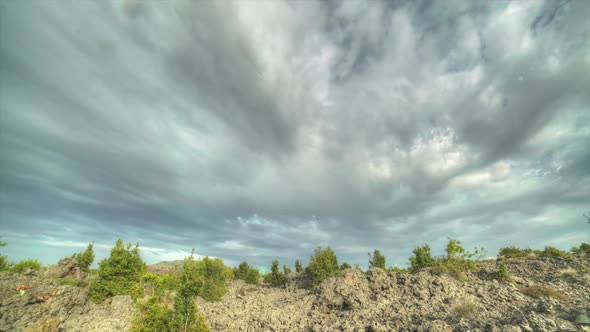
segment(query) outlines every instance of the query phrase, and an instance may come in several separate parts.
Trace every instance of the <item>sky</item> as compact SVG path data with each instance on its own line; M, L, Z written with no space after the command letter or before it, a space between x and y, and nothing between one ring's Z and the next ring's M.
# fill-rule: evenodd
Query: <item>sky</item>
M139 244L146 263L184 258L194 247L196 256L220 257L231 266L243 261L265 268L275 259L291 266L296 258L306 263L317 246L333 248L341 261L367 266L367 252L380 248L390 265L405 266L413 248L428 243L439 256L449 238L461 240L467 250L483 246L494 257L502 246L536 247L553 246L566 250L590 239L590 228L582 214L590 214L590 20L590 1L218 1L16 1L0 0L0 239L9 245L1 249L12 261L35 257L50 265L94 242L98 260L105 258L118 238Z

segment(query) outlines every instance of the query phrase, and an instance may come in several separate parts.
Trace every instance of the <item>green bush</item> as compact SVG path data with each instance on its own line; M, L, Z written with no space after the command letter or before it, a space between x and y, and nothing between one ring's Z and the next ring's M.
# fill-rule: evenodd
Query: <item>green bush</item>
M203 278L203 282L197 294L207 301L219 301L227 291L225 285L225 281L231 278L232 270L224 265L223 260L217 258L213 259L206 257L196 262L197 273Z
M285 265L283 267L283 273L285 276L285 277L292 273L292 270L288 267Z
M382 253L378 250L374 250L374 252L372 256L371 257L371 253L368 253L369 259L369 267L374 267L384 269L386 268L386 261L385 256L381 254Z
M349 263L345 262L340 266L340 270L343 270L352 268L352 267Z
M553 258L553 259L558 258L569 258L570 256L568 253L557 248L549 246L546 246L543 252L541 252L540 257Z
M273 260L271 267L271 273L265 275L264 278L265 283L266 283L273 287L280 287L284 285L286 279L284 274L279 271L279 264L278 260Z
M537 256L540 252L532 249L530 248L521 249L513 245L512 246L503 248L500 249L499 252L498 256L508 258L524 258L528 257Z
M10 265L7 259L7 256L3 255L0 255L0 272L3 271L9 270L10 269ZM7 245L7 243L2 241L0 241L0 247L3 247Z
M312 286L317 286L324 280L330 277L339 276L340 274L340 267L338 263L337 257L333 250L329 247L323 250L320 246L315 249L314 255L310 259L309 265L306 268L306 272L311 279Z
M259 273L258 269L252 267L246 262L241 262L238 267L234 269L234 275L236 279L242 280L246 282L248 284L257 284L259 280Z
M142 295L142 289L140 283L141 278L145 271L146 265L140 256L138 243L134 248L130 243L125 246L120 238L111 251L110 257L103 260L99 263L98 279L91 284L88 295L94 302L99 303L112 296L119 295L130 295L135 299Z
M446 257L442 259L440 263L452 271L457 271L461 272L470 271L477 271L478 269L476 262L478 260L485 256L485 250L476 248L473 253L467 252L458 240L450 239L447 245L446 250Z
M297 273L299 273L304 271L302 264L300 260L296 260L295 263L295 269Z
M572 254L577 255L590 255L590 244L586 243L582 243L579 247L573 247L571 250Z
M11 271L14 273L21 273L28 269L32 269L37 271L41 268L41 264L38 260L30 259L26 259L28 260L23 260L17 263L12 267Z
M131 332L175 332L179 331L204 332L209 330L202 315L198 312L193 299L202 289L205 283L202 266L209 263L201 264L194 260L193 254L189 257L185 258L182 271L179 275L171 274L163 276L151 273L146 274L141 278L144 285L152 288L153 292L145 302L138 302ZM168 301L165 295L171 285L176 285L178 290L173 304Z
M405 268L401 268L397 266L394 266L389 268L388 267L387 271L393 273L397 273L401 274L410 273L409 269Z
M78 263L81 270L85 272L89 272L89 269L91 265L94 261L95 255L93 249L93 243L90 243L85 251L74 254L72 257L76 259Z
M431 249L429 245L423 245L425 246L417 247L413 250L414 256L409 258L410 262L410 271L413 273L418 271L423 268L430 267L436 265L436 261L431 255Z
M509 274L506 268L505 263L503 259L501 259L500 262L498 270L491 273L491 278L497 280L501 282L504 282L513 283L513 280Z

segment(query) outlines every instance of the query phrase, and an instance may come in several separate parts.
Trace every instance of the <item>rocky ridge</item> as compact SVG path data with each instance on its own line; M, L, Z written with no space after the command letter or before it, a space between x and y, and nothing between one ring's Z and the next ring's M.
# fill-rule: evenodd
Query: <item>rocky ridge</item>
M240 281L231 281L228 293L220 303L202 303L201 310L214 331L449 331L527 331L590 331L590 267L588 259L541 259L523 259L506 261L507 270L513 277L515 283L503 283L490 279L491 273L497 269L497 263L493 261L480 262L480 272L467 274L464 283L446 275L438 276L425 270L416 274L403 274L389 273L380 269L371 269L365 272L355 269L347 269L342 277L329 279L313 290L306 290L292 285L301 283L302 274L291 274L284 289L274 289L263 286L247 285ZM534 285L548 286L565 295L567 299L544 298L536 299L523 294L521 290ZM576 275L561 276L564 269L572 269Z
M427 269L415 274L390 273L380 269L371 269L365 272L355 269L346 269L341 277L328 279L312 290L308 287L310 282L304 274L290 274L284 288L272 288L266 285L248 285L239 280L228 282L228 292L220 302L208 303L196 300L212 331L495 331L530 332L535 331L590 331L590 257L579 257L572 259L523 259L506 261L506 267L515 283L503 283L489 278L499 267L496 261L479 262L480 272L467 274L463 282L446 275L438 275ZM31 270L21 274L0 274L0 331L124 331L130 329L135 304L129 296L117 296L100 304L94 304L87 297L87 284L92 278L79 270L76 260L67 258L41 273ZM564 299L546 297L532 298L522 293L525 288L540 285L548 287L563 295Z

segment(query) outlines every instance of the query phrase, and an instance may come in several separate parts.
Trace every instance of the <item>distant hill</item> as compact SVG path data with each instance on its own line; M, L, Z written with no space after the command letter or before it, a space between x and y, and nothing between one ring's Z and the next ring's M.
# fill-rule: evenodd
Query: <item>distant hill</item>
M173 270L181 269L183 262L182 260L177 260L173 261L165 261L159 262L155 264L147 266L147 271L159 274L165 274Z

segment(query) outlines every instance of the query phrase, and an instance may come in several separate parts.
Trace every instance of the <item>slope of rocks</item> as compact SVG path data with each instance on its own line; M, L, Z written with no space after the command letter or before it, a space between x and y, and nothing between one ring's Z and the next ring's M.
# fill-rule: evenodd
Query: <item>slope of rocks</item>
M10 274L0 274L0 331L50 332L57 331L125 331L130 328L134 307L133 300L128 296L116 296L99 305L91 302L87 297L88 288L64 284L60 281L69 280L73 283L80 283L84 286L84 275L79 269L75 259L65 258L55 266L41 273L31 270L20 275Z
M291 274L286 288L280 289L248 285L240 281L230 282L228 294L219 303L201 303L201 309L213 331L454 331L590 331L590 295L589 260L585 258L572 260L526 259L507 261L506 266L516 283L502 283L490 279L490 273L497 269L496 262L480 262L480 272L467 275L467 281L461 282L447 276L436 276L426 271L412 275L388 273L379 269L372 269L366 272L354 269L345 270L343 277L328 279L313 291L291 286L301 282L302 275ZM537 285L548 286L564 294L568 299L541 298L537 299L526 296L520 291L526 287ZM563 269L574 269L575 276L562 277Z

